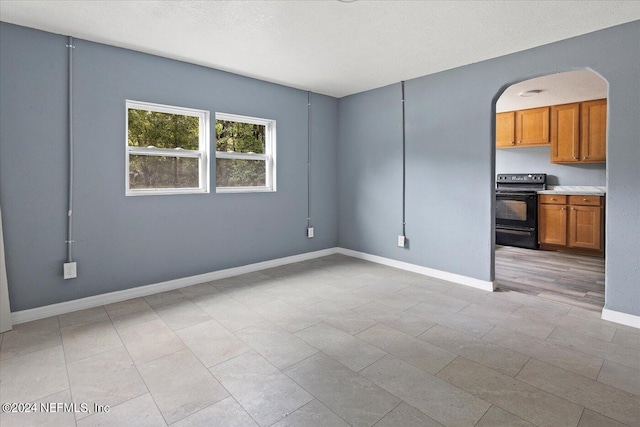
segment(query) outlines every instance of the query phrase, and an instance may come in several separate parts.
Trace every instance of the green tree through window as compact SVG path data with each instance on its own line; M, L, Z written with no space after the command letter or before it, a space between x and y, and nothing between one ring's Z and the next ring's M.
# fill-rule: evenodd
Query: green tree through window
M128 102L127 117L128 131L127 135L128 159L128 190L161 189L202 189L201 177L203 154L202 139L203 119L209 113L172 107L132 102ZM167 112L177 109L176 113ZM184 109L186 114L179 114Z

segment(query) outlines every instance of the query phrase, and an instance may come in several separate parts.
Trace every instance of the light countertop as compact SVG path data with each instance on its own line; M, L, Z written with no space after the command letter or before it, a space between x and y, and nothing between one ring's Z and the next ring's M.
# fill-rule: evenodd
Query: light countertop
M606 187L602 186L548 186L547 190L538 191L538 194L547 194L570 195L581 195L604 196L606 193Z

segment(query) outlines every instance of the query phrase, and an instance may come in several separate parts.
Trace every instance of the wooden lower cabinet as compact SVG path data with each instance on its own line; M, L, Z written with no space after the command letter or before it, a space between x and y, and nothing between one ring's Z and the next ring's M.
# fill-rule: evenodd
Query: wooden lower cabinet
M566 246L567 242L567 221L566 206L553 204L540 204L538 213L539 227L539 244L545 244Z
M539 220L538 238L541 249L566 251L600 256L604 255L604 218L603 211L604 201L602 196L590 196L540 195L539 200L538 216Z
M570 247L590 249L599 251L602 250L601 236L602 232L601 220L602 216L602 208L590 206L581 206L578 205L570 207L569 214L568 245Z

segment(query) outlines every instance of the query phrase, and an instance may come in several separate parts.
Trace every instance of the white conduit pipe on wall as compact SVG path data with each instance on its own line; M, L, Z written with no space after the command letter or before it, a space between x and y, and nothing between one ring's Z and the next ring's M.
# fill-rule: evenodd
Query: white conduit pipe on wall
M67 236L67 240L65 241L67 245L67 263L71 263L73 257L72 246L74 242L73 239L72 227L73 223L73 185L74 181L73 168L74 164L73 151L73 50L75 47L73 44L73 37L69 36L67 45L68 51L68 112L69 156L68 194L68 205Z
M406 236L406 140L405 107L405 82L401 80L402 104L402 236Z
M311 228L311 200L310 196L311 180L311 92L309 91L307 92L308 98L308 108L307 112L308 118L308 146L307 169L307 194L308 198L307 203L308 210L307 215L307 228Z

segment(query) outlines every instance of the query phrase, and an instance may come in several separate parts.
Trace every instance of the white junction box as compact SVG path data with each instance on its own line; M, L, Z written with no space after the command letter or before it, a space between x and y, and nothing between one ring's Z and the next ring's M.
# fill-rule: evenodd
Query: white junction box
M314 228L312 227L308 227L307 230L307 237L309 238L313 238L314 236Z
M74 262L63 263L63 273L64 279L69 279L76 278L77 276L77 264L78 263Z
M405 236L403 235L399 235L398 238L398 247L405 247Z

